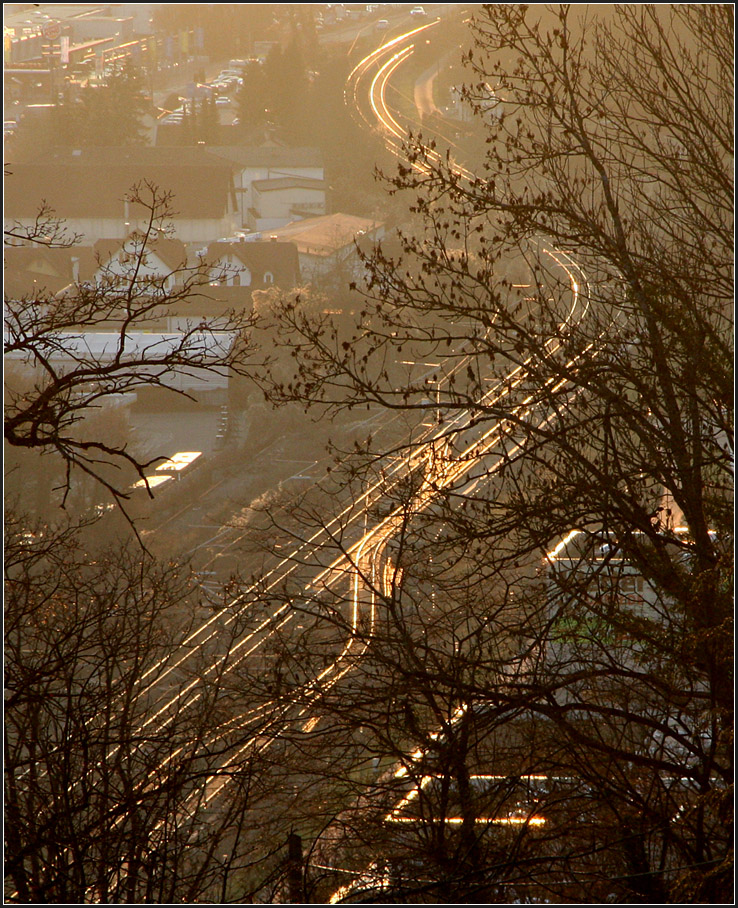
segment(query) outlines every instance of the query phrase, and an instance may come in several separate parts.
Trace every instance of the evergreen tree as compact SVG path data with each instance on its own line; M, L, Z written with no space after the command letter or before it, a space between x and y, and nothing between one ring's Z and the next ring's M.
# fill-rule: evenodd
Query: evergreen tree
M76 134L72 136L72 144L91 145L119 145L142 144L143 140L142 119L149 106L144 96L142 74L129 59L120 68L110 75L103 86L84 89L80 105L72 119L76 126Z
M253 62L244 71L242 84L236 96L238 115L242 124L255 129L263 126L267 118L267 80L264 68L260 64Z

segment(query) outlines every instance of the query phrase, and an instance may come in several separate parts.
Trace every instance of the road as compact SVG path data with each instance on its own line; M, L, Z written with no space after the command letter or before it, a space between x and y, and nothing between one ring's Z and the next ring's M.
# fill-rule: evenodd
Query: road
M535 403L544 397L533 389L512 409L510 421L501 420L481 433L466 419L459 424L459 437L469 442L459 459L467 465L461 466L444 456L434 459L433 474L418 495L418 507L432 506L433 497L454 484L461 494L470 494L480 482L485 483L503 463L522 449L523 439L516 442L516 420L531 421L537 430L545 428L555 416ZM381 132L387 148L399 158L404 158L403 145L407 131L390 108L386 97L392 76L411 59L419 35L439 26L441 22L432 22L395 37L362 59L353 69L346 92L346 101L354 106L367 127ZM569 255L546 244L541 251L568 276L572 292L572 305L566 321L577 322L587 316L592 292L581 268ZM507 393L525 381L527 361L509 373L505 383L499 384L479 401L480 407L502 404ZM416 85L415 102L420 118L434 111L430 69ZM571 402L582 390L571 387L566 378L556 382L552 377L544 390L552 393L563 392ZM389 775L399 779L409 776L407 766L418 763L427 755L420 747ZM410 782L410 787L387 816L388 822L398 815L404 805L417 795L417 788ZM476 176L460 165L452 165L457 176L471 182ZM425 153L430 164L443 164L444 158L429 147ZM330 902L337 902L351 893L350 886L335 892ZM470 477L471 468L466 458L484 467L476 478ZM566 364L568 368L575 367L577 359L591 351L591 345ZM430 166L415 161L413 168L420 173L427 172ZM561 344L553 339L547 346L549 354L554 354ZM357 874L357 880L371 879L373 870L369 868L362 874ZM503 454L500 442L506 436L507 445ZM368 96L369 106L362 104L362 96ZM459 707L456 720L463 716L463 707ZM372 601L372 614L376 607Z
M542 411L536 388L521 395L526 383L525 363L512 369L503 380L495 381L479 401L479 407L500 410L510 400L510 419L476 425L468 412L458 411L441 426L428 427L404 457L383 461L381 478L369 484L355 500L343 506L324 526L294 548L255 584L233 599L221 613L213 614L183 640L178 654L149 667L138 681L136 697L156 704L141 726L141 732L152 726L161 729L200 701L204 683L231 676L275 634L285 632L300 614L289 601L283 602L243 634L234 631L248 615L254 598L277 593L308 556L333 542L340 530L343 551L319 571L304 592L306 600L328 589L346 600L349 633L331 661L318 675L303 682L303 706L274 701L232 720L240 728L257 728L227 759L232 766L249 750L269 747L273 737L265 737L263 722L268 715L277 727L286 720L310 731L320 720L320 714L309 706L319 693L337 685L369 645L379 608L378 595L390 593L388 544L395 535L405 513L399 507L367 527L372 507L385 499L408 477L414 474L417 491L411 509L417 513L433 507L434 501L448 489L472 489L481 479L470 474L481 464L487 477L503 464L503 443L508 446L518 420L529 420L543 428L552 416ZM355 66L347 87L347 98L359 108L359 93L366 93L375 119L372 128L382 128L391 147L398 149L405 132L387 105L386 88L393 73L411 56L413 37L438 24L430 21L391 39ZM585 318L589 305L589 291L580 268L568 256L544 243L541 250L566 276L573 295L565 323ZM218 773L205 782L205 801L213 802L227 787L229 775ZM205 653L210 664L199 677L195 670ZM453 371L463 370L469 361L468 355L458 360ZM560 390L564 383L551 382L550 392ZM456 454L451 453L449 439L456 439ZM554 354L560 343L552 340L549 351Z
M404 458L386 463L385 477L369 486L357 500L344 507L327 525L288 554L260 583L232 601L224 613L212 617L184 641L181 656L151 667L141 680L140 696L151 696L152 686L163 690L167 679L178 680L188 661L197 659L204 648L212 654L212 663L201 678L205 681L228 676L265 644L274 633L284 633L301 613L286 601L229 647L226 654L217 655L217 640L228 637L227 631L248 611L252 597L276 592L312 550L328 544L340 528L346 550L318 573L304 593L306 601L329 589L347 601L348 637L332 662L316 676L304 682L301 707L273 701L233 719L242 728L254 726L259 729L227 758L234 765L253 747L263 751L274 739L266 736L263 721L267 715L277 725L289 720L311 731L321 718L310 711L309 702L340 682L370 644L379 605L377 594L390 595L387 546L406 516L401 506L369 528L364 528L370 508L412 473L418 489L411 507L416 513L432 507L436 498L451 487L469 492L481 479L470 475L474 468L484 464L483 476L488 477L514 452L509 445L517 420L534 418L542 428L554 415L540 412L539 396L532 392L510 408L511 419L476 427L470 415L462 410L442 426L430 428ZM141 727L164 727L177 715L199 703L201 682L197 677L173 694L160 696L156 709ZM491 387L479 401L481 407L499 408L514 399L526 379L523 364ZM575 272L576 266L560 253L545 251L568 276L573 290L569 320L586 316L589 295L579 292L583 277ZM205 786L206 803L222 793L229 779L220 773L209 778ZM450 455L448 439L457 438L457 454ZM555 393L565 384L563 380L549 389ZM462 360L456 368L464 368L467 360Z
M345 550L318 573L305 593L306 600L327 588L348 599L350 633L332 662L317 676L304 682L304 696L337 684L355 660L359 646L367 647L377 610L376 589L387 591L385 586L371 582L382 577L388 558L386 550L402 516L398 508L368 528L364 526L372 506L386 497L413 472L420 479L413 509L419 512L433 506L434 499L449 489L480 482L470 474L474 467L484 463L487 477L502 463L501 444L514 431L515 421L533 418L543 427L551 416L540 412L539 395L533 389L510 409L511 420L475 426L468 412L459 412L441 426L428 428L405 457L382 464L383 478L369 485L357 499L343 507L326 525L296 547L261 578L258 584L245 590L183 640L179 655L151 666L140 678L137 696L156 699L156 707L141 727L165 727L175 716L199 703L203 683L232 674L276 633L284 633L299 613L286 601L219 653L219 645L248 614L253 598L276 593L310 554L331 543L340 530ZM391 143L399 142L405 133L386 103L386 89L392 74L412 53L412 38L439 23L428 22L391 39L356 65L347 85L347 97L358 101L359 92L367 92L372 112ZM577 321L586 315L590 293L580 291L586 280L578 266L563 253L544 245L542 251L566 275L572 290L572 301L567 320ZM505 379L497 382L480 398L479 407L499 409L518 395L526 380L524 364L512 369ZM242 725L260 722L266 710L275 710L278 722L290 718L311 728L320 719L305 707L297 709L288 704L268 703L259 712L239 716L236 720ZM223 777L215 776L206 784L210 799L223 792ZM236 761L248 747L260 746L263 729L228 758ZM200 678L192 676L203 652L208 654L211 664ZM448 439L456 437L458 454L449 457ZM460 358L454 370L464 370L470 358ZM550 353L555 352L559 342L551 342ZM180 683L185 674L192 678L186 684ZM558 391L563 382L547 390Z

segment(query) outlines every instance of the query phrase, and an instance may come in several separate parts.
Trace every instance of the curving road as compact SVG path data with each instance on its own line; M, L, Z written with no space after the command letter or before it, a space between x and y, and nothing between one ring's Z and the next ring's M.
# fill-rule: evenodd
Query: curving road
M320 530L293 550L255 586L245 591L185 639L178 657L153 665L140 679L139 697L161 690L156 709L143 725L165 726L176 715L196 704L202 696L200 679L195 678L171 695L166 693L167 682L176 682L182 670L196 663L202 652L213 652L211 665L202 675L205 681L226 676L266 643L273 634L284 631L299 613L286 601L248 633L240 637L222 655L217 653L218 643L243 616L255 596L277 591L311 551L332 541L340 528L344 538L355 538L329 566L320 571L304 594L306 599L327 588L349 599L351 633L332 663L303 686L308 699L337 684L368 645L377 611L377 591L388 593L386 546L396 533L403 511L399 507L368 530L363 526L369 509L412 472L423 476L413 507L417 512L429 508L440 494L468 478L467 491L480 481L469 475L474 467L485 461L485 475L490 476L502 462L502 454L493 459L519 419L530 419L538 405L533 391L511 410L511 419L476 429L469 413L459 412L441 427L428 430L404 459L385 463L382 480L375 482ZM417 35L440 25L438 19L396 36L360 61L348 76L346 99L371 128L382 130L389 147L399 155L405 132L388 106L386 96L390 77L411 56ZM541 250L567 275L572 291L572 304L563 326L586 316L590 292L580 292L587 278L566 253L545 247ZM278 723L290 718L310 730L320 719L304 708L274 702L235 718L233 724L242 727L263 721L268 713ZM525 382L525 362L483 394L479 406L498 407ZM267 748L270 741L261 728L228 758L235 762L251 747ZM227 783L227 775L209 778L206 788L208 801L221 793ZM461 439L461 452L453 458L448 457L447 440L454 435ZM359 635L359 623L364 615L368 616L368 637L364 627ZM550 414L540 414L541 428L552 418ZM468 356L455 365L455 371L466 367ZM554 353L560 344L553 340L548 351ZM565 383L552 383L551 391L559 390ZM459 169L463 176L473 176L470 172ZM369 100L362 104L360 94Z
M404 458L383 464L383 478L370 485L357 500L342 509L325 527L300 544L256 584L232 600L220 614L214 614L184 640L177 655L149 667L139 680L136 695L156 702L140 729L164 728L185 710L192 709L203 696L203 682L227 677L277 633L289 627L298 614L291 602L284 602L247 633L228 639L257 597L278 590L310 552L334 540L339 531L347 542L341 554L315 576L304 598L329 588L348 601L350 633L331 663L302 687L309 704L300 707L276 701L236 717L223 730L254 728L237 750L232 750L222 768L235 764L249 749L267 749L274 737L266 734L265 720L277 726L287 720L309 732L321 719L309 705L319 693L338 684L370 644L378 609L377 595L389 595L392 579L391 561L387 549L405 514L400 506L370 527L365 526L369 509L412 473L420 480L412 508L416 513L429 509L442 492L465 483L469 490L481 480L470 475L474 467L484 462L487 477L503 463L502 441L509 443L517 419L535 419L542 428L553 416L540 411L537 394L532 392L510 408L510 419L476 427L469 412L458 412L442 426L428 429ZM381 130L391 148L398 154L406 133L386 103L387 88L392 75L411 56L417 35L440 24L433 20L392 39L357 64L347 82L346 99L364 117L372 116L371 128ZM566 276L572 291L571 307L563 325L585 317L590 297L585 274L567 254L544 245L542 251ZM519 390L526 377L524 362L480 397L479 406L498 407ZM214 774L204 784L203 801L212 803L227 787L229 776L226 772ZM200 677L192 677L202 654L209 654L210 664ZM451 457L447 440L455 435L460 452ZM464 369L470 357L464 357L454 368ZM554 392L565 385L551 381ZM550 352L557 350L559 342L551 341ZM359 93L364 93L369 103L360 103ZM182 684L185 672L191 679Z

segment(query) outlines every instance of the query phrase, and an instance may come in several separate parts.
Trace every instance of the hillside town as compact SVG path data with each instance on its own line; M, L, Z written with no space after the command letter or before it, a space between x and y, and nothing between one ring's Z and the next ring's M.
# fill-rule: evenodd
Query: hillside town
M253 88L296 45L339 30L343 21L360 21L372 32L378 11L361 5L258 9L228 39L200 25L195 17L165 9L166 4L9 4L5 11L4 133L7 175L5 183L5 292L14 296L60 299L86 286L102 287L113 272L124 274L145 241L147 259L144 271L149 284L172 292L172 299L135 328L164 337L205 321L217 329L219 315L236 309L246 319L253 309L253 293L271 288L286 292L312 284L325 288L362 277L357 252L386 234L380 196L370 207L341 196L339 182L350 181L350 158L325 162L324 149L289 134L287 112L247 117ZM132 438L147 434L146 447L156 447L150 408L160 408L160 424L198 425L197 445L207 457L222 450L225 442L245 442L244 401L233 411L233 383L226 374L200 373L178 382L178 391L197 396L188 422L176 397L139 391L115 398L116 419L128 425ZM41 214L62 227L69 241L59 244L30 241ZM177 292L188 275L208 269L207 287L195 301ZM151 210L130 198L143 189L167 210L152 234ZM111 358L115 352L104 344L106 325L85 326L85 342ZM191 431L163 431L170 455L183 446ZM286 92L317 75L304 69L284 76ZM90 111L100 113L98 129L90 133ZM24 368L11 353L7 360L10 371ZM102 100L118 106L105 115ZM173 405L178 416L164 418Z
M727 4L10 3L4 5L4 904L734 904L734 6Z

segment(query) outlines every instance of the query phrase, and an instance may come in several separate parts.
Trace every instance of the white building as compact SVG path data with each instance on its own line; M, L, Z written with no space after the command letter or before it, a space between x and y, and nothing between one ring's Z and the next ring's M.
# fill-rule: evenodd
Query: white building
M258 147L228 146L208 146L208 153L232 165L236 199L240 225L252 230L261 230L260 221L281 220L294 220L295 214L285 214L289 207L322 213L318 208L312 209L304 206L321 205L325 212L325 196L324 171L320 150L310 147L299 147L267 146ZM280 182L288 178L298 178L305 182L290 184ZM224 232L217 236L231 235Z
M142 255L144 236L136 231L123 240L100 240L94 244L93 250L97 264L92 280L98 285L113 284L128 284L131 280L134 265L139 292L158 291L169 293L177 283L182 283L183 271L187 265L186 246L179 240L158 237L149 240Z
M627 664L641 652L643 642L678 619L674 612L674 604L665 590L637 567L636 556L645 564L651 561L663 569L663 562L688 569L691 556L687 528L676 527L651 539L641 532L635 533L631 558L612 537L573 529L545 558L550 629L547 636L549 655L557 661L595 651L617 661L621 657Z
M158 377L160 386L192 394L227 391L228 385L228 371L224 368L209 369L195 366L180 367L167 365L164 358L186 344L186 348L206 361L210 357L224 358L234 339L230 332L203 332L191 334L186 338L183 332L132 332L126 334L123 343L119 333L86 331L78 333L62 332L54 336L54 343L47 346L40 342L35 346L45 359L61 373L89 365L91 369L120 359L121 372L136 372L141 375L143 385L147 374ZM6 352L6 360L31 371L37 368L33 355L24 351ZM157 365L140 366L136 363L144 356Z
M251 185L253 204L248 213L248 228L253 231L272 231L300 218L305 218L326 215L325 181L306 177L293 176L253 181Z

